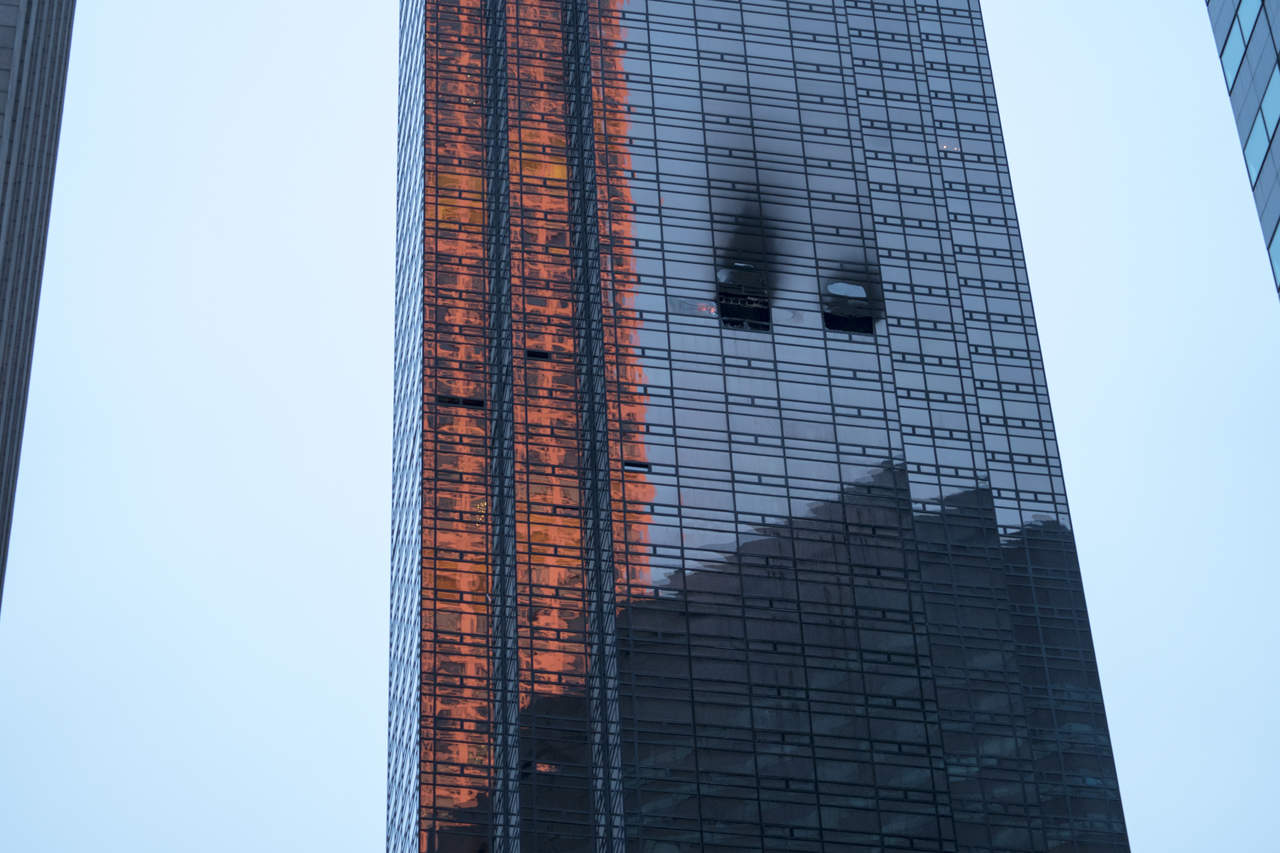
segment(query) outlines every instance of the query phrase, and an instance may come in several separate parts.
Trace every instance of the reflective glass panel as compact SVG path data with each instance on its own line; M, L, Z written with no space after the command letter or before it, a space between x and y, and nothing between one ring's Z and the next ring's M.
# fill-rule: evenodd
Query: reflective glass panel
M1242 0L1237 15L1242 31L1245 42L1249 41L1261 7L1261 0Z
M1277 123L1280 122L1280 67L1274 68L1262 100L1261 109L1269 135L1274 135Z
M1273 275L1280 281L1280 239L1273 235L1269 248L1269 255L1273 271Z
M1245 43L1237 21L1232 27L1222 53L1222 64L1229 87L1233 86L1244 55Z
M1258 173L1265 159L1269 142L1268 134L1261 113L1256 119L1245 146L1244 152L1251 182L1256 181Z

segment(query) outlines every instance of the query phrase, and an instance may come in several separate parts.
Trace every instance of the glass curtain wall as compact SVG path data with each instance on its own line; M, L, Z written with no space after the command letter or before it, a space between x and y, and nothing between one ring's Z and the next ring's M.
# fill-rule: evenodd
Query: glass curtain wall
M1128 850L977 1L435 0L403 6L397 446L389 843L392 850L483 851Z

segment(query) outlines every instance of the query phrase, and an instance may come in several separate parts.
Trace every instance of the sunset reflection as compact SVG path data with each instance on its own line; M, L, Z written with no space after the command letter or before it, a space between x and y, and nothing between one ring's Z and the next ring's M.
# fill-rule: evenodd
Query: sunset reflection
M475 0L432 3L427 37L426 232L424 361L422 726L422 849L453 835L482 836L486 828L472 823L489 790L491 770L489 576L488 390L486 378L485 215L501 205L485 198L483 4ZM579 408L575 365L562 6L553 0L508 3L508 122L510 165L509 211L512 283L517 558L521 708L541 697L583 692L587 669L579 464ZM648 577L646 524L652 492L646 475L644 377L634 349L638 318L631 304L636 275L630 255L632 216L627 178L626 128L617 25L594 25L596 56L611 85L596 80L596 172L609 412L612 517L619 604Z

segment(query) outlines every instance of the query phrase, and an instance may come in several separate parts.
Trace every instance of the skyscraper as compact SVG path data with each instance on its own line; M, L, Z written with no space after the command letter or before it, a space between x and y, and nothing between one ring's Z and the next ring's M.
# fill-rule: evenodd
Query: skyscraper
M38 305L74 9L74 0L0 0L0 249L0 591L1 595L19 462Z
M1128 847L977 0L402 0L401 16L392 602L387 848L392 851L1121 851Z
M1277 45L1280 41L1280 7L1272 0L1206 0L1209 14L1243 150L1245 162L1275 280L1280 288L1280 240L1276 237L1280 223L1280 164L1270 151L1280 120L1280 69Z

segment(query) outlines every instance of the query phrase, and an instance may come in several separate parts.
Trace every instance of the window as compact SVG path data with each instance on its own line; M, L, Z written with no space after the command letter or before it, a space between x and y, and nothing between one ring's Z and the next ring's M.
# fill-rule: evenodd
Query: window
M868 315L847 315L829 311L823 311L823 319L825 328L832 331L838 331L859 334L874 334L875 328L875 321L873 317Z
M1242 0L1238 8L1236 17L1240 24L1244 42L1247 43L1251 35L1261 7L1261 0Z
M459 407L474 409L483 409L485 406L484 400L480 398L468 398L451 395L437 395L436 400L437 404L442 406Z
M722 323L726 328L743 329L753 331L769 331L771 327L771 315L769 294L766 280L762 270L755 264L745 261L733 261L717 270L717 310Z
M837 278L826 282L822 289L823 324L827 330L857 334L874 334L876 320L883 316L883 299L878 268L871 263L848 264Z
M733 219L726 246L717 252L718 258L716 273L716 305L718 315L724 328L761 332L771 331L771 298L772 285L769 263L772 253L769 235L758 204L752 204L740 211Z
M1221 56L1222 65L1226 76L1228 87L1233 87L1245 50L1245 43L1237 20L1232 26Z
M1259 171L1264 161L1268 148L1269 138L1262 115L1260 113L1255 121L1246 143L1244 151L1251 184L1256 182Z
M1280 234L1280 230L1275 234L1273 234L1269 247L1269 255L1273 271L1273 275L1278 283L1280 281L1280 239L1277 238Z
M1269 135L1274 135L1277 124L1280 120L1280 67L1276 67L1273 71L1262 99L1261 109Z

